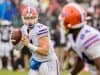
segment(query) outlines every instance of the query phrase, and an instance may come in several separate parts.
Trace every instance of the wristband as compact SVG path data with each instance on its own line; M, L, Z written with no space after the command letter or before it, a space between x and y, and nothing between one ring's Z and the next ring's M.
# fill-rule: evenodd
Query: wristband
M28 47L33 51L35 51L39 48L37 47L36 46L32 44L28 44Z

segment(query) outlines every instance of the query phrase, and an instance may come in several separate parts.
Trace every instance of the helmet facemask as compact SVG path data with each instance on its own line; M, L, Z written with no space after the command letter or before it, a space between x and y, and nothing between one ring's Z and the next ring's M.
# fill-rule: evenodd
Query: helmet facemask
M23 23L27 25L32 24L33 25L38 22L38 16L22 16Z

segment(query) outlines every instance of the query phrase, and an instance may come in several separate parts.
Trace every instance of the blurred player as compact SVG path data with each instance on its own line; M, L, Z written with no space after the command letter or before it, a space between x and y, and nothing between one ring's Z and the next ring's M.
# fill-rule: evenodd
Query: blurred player
M12 45L10 41L10 37L11 27L11 22L10 22L6 20L2 20L1 23L2 27L1 25L0 32L1 37L0 40L1 40L0 45L0 56L1 58L6 57L7 59L7 69L11 70L12 69L11 65L11 61L10 52L12 49ZM3 66L4 65L0 64L1 68L0 66L1 70L3 67ZM0 63L1 63L1 62L0 61Z
M71 43L72 47L81 59L87 62L89 65L90 70L92 75L100 75L100 35L99 31L98 31L95 29L87 25L86 26L85 19L85 11L77 4L73 3L69 3L69 4L64 6L59 17L61 22L62 28L66 29L64 30L69 30L69 34L68 36L69 40ZM80 62L81 65L82 63L82 62L78 61L76 65L77 65L76 68L74 68L74 72L73 72L72 71L70 75L77 75L77 73L73 73L75 72L75 70L76 72Z
M22 8L21 11L23 23L25 24L22 28L22 35L23 33L22 43L29 48L30 48L30 50L32 53L32 57L31 57L29 65L30 65L29 75L59 75L59 66L57 58L55 54L54 49L52 43L50 39L49 31L48 27L42 24L38 23L38 14L35 8L29 7L27 6L26 8L26 6Z

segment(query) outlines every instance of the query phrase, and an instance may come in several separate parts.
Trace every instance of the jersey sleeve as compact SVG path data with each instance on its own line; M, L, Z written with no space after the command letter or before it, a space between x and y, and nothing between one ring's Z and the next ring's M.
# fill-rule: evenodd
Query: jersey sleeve
M87 38L83 41L83 45L85 49L87 49L95 45L99 42L100 44L100 35L96 34L97 33L93 34L95 33L91 33L89 34L84 38Z
M85 27L87 28L84 28L80 35L80 39L82 44L82 47L86 50L91 47L95 45L99 42L100 42L100 35L99 31L96 30L90 27Z
M49 31L47 26L43 25L38 25L37 29L37 33L38 39L39 37L48 36Z
M85 50L84 51L86 54L90 59L94 59L100 57L100 49L99 51L100 47L100 33L97 31L93 29L91 30L86 29L84 32L84 37L82 37L83 41L83 46Z

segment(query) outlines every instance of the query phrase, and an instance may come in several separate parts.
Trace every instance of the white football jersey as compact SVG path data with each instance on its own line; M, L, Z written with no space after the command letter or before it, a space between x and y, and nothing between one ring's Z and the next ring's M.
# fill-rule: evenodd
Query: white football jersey
M70 42L71 42L73 48L82 59L83 56L82 53L86 54L87 57L89 57L89 59L93 59L96 58L97 56L92 56L93 54L91 54L89 56L88 51L90 51L89 49L91 49L91 48L93 49L95 47L97 46L100 45L100 34L99 31L97 31L96 29L92 28L93 27L87 26L86 24L81 30L78 35L75 42L75 40L73 40L73 35L72 34L69 34L68 38L69 38ZM91 50L91 52L94 52L95 53L96 51L95 50ZM100 56L100 53L98 55ZM94 51L95 51L95 52Z
M93 59L100 57L100 49L99 51L100 47L100 32L93 28L89 26L85 25L81 30L78 35L75 42L73 39L73 35L72 34L68 34L70 35L68 36L69 40L71 43L72 47L79 56L86 61L89 66L90 71L92 75L98 75L96 74L97 72L96 67L94 65Z
M38 39L43 36L48 35L49 39L49 52L48 56L44 56L39 54L35 52L31 52L33 53L32 56L33 58L39 61L45 61L55 59L57 58L55 53L54 50L53 45L50 39L51 39L50 36L49 30L47 26L46 26L42 24L39 23L35 24L32 30L30 30L29 34L27 31L27 27L28 29L27 25L25 25L22 27L22 31L23 35L25 35L29 37L30 43L34 44L35 46L39 46Z

